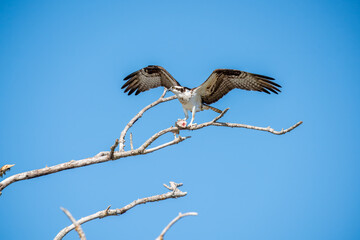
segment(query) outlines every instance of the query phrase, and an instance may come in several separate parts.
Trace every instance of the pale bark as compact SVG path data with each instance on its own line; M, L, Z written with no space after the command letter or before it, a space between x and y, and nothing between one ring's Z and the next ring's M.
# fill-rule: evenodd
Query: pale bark
M175 96L164 98L166 91L164 91L160 98L151 104L142 109L139 113L134 116L121 132L120 139L116 139L114 145L110 147L110 151L101 152L94 156L89 158L78 160L74 160L56 165L52 166L16 174L5 179L0 184L0 194L1 196L1 191L11 184L15 182L38 177L66 170L114 160L131 156L141 155L150 153L172 145L177 144L191 137L176 136L182 131L187 130L195 131L209 126L216 126L236 128L244 128L268 132L273 134L280 135L290 132L303 123L301 121L285 130L277 131L269 127L260 127L236 123L231 123L217 122L230 109L226 109L219 115L211 121L196 125L188 126L184 128L177 126L173 126L160 131L156 133L148 139L139 147L135 149L132 142L132 135L130 139L131 150L125 151L125 138L128 131L140 117L141 118L144 112L161 103L173 100L177 97ZM148 148L153 142L163 135L170 132L174 134L174 139L166 143L156 146L152 148ZM119 151L115 151L115 149L119 144Z
M164 200L172 198L177 198L186 196L188 192L183 192L177 188L184 184L180 183L170 182L170 186L164 185L167 189L171 190L169 192L162 194L144 198L136 200L125 206L121 208L115 209L110 209L110 205L106 210L99 211L93 214L82 218L78 220L73 224L66 227L59 232L53 240L59 240L61 239L72 230L75 229L75 225L81 225L92 220L97 219L104 218L104 217L121 215L136 206L139 205L151 202L155 202Z
M186 216L196 216L199 214L195 212L190 212L186 213L183 213L185 214L179 213L179 215L172 220L164 229L161 233L156 239L157 240L163 240L164 238L164 236L168 230L169 230L171 226L177 222L177 221Z
M61 207L61 210L66 214L73 224L75 228L75 229L78 233L81 240L86 240L86 237L84 232L81 227L81 225L77 223L75 219L67 209Z

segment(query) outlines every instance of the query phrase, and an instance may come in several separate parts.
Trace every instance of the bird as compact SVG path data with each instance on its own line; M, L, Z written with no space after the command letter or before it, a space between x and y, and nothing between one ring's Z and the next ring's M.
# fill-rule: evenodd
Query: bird
M266 76L233 69L218 69L214 70L204 83L197 87L191 89L187 87L181 86L179 82L163 67L155 65L150 65L130 74L124 78L125 84L123 84L122 89L126 89L123 91L129 95L135 92L135 96L148 90L162 86L176 95L182 106L185 115L184 122L189 118L188 112L190 111L192 115L189 127L197 125L194 122L196 112L210 109L218 113L223 112L215 107L210 106L210 104L215 103L233 89L241 89L251 91L263 92L268 94L273 93L277 94L282 91L278 89L282 87L274 82L274 78Z

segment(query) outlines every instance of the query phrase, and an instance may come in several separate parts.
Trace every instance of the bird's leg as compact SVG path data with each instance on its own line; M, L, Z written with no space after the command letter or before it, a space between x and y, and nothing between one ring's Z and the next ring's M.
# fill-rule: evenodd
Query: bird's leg
M186 121L189 117L188 112L184 107L183 109L185 116L186 117L182 120Z
M178 119L176 123L174 124L177 126L183 128L185 128L187 124L186 121L188 118L188 112L184 107L183 109L185 116L185 118L183 119Z
M194 126L197 124L195 123L193 123L195 116L196 110L196 106L193 106L192 111L192 118L190 124L187 126L191 126L189 127Z

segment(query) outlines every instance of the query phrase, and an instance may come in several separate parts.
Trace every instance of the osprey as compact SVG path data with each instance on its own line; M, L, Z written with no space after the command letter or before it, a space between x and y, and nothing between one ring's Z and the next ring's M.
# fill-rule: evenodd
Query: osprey
M185 122L188 118L188 111L192 111L192 117L189 125L192 126L194 121L195 113L204 110L210 109L221 114L221 110L220 110L208 105L216 102L229 92L235 88L264 92L268 94L281 92L278 88L282 87L278 84L273 82L274 78L269 77L262 75L250 73L238 70L226 69L215 69L204 83L197 87L192 89L182 86L174 79L172 75L160 66L150 65L130 74L123 79L127 81L121 88L126 88L124 92L130 95L135 91L135 95L153 88L162 86L174 93L182 105L185 116Z

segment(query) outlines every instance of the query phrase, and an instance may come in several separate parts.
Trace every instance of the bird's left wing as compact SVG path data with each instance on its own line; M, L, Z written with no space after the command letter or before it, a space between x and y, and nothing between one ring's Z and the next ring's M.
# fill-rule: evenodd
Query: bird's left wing
M124 93L128 92L128 95L131 95L134 91L136 96L141 92L146 91L150 89L162 86L169 88L173 86L180 86L180 84L161 66L150 65L137 71L132 73L123 79L127 81L122 87L122 89L126 87Z
M209 104L216 102L233 89L237 88L246 90L250 90L268 93L272 92L276 94L281 91L277 88L281 88L281 86L273 82L274 78L269 77L261 75L250 73L238 70L226 69L216 69L203 84L196 88L195 87L195 91L200 94L203 102Z

